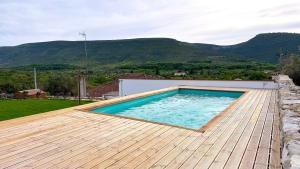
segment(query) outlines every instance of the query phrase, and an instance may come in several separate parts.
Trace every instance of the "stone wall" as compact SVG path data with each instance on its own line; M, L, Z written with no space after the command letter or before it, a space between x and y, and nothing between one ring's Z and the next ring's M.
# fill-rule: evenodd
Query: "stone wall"
M284 169L300 169L300 87L295 85L289 77L285 75L280 75L275 79L279 84L279 105L280 109L281 129L281 134L282 160L282 164Z

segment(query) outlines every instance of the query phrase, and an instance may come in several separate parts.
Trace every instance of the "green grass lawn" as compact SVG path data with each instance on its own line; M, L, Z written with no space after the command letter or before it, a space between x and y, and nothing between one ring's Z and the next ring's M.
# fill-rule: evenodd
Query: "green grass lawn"
M0 121L26 116L45 112L60 109L74 106L78 105L78 101L68 100L62 100L54 99L50 100L46 99L27 99L23 100L0 100ZM80 102L83 104L89 103L91 102L85 101Z

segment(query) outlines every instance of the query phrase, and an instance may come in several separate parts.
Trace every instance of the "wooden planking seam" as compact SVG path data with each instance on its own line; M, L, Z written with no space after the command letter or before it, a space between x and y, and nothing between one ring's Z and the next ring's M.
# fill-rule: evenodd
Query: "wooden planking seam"
M64 122L66 120L74 120L74 118L65 116L56 116L49 118L45 119L41 119L36 121L20 124L16 126L8 127L0 130L0 137L7 136L6 134L11 134L13 132L17 133L21 130L22 131L29 130L33 128L40 127L47 127L47 126L52 124Z
M52 138L47 137L43 139L48 141L44 142L40 142L33 144L33 147L28 146L28 145L23 147L27 148L25 150L27 151L33 148L43 146L43 145L46 146L58 140L59 141L65 137L68 137L67 139L71 138L69 137L68 136L76 137L74 136L79 136L80 133L76 130L74 131L77 132L77 135L72 132L73 133L69 133L69 135L66 134L68 133L63 133L62 137L57 137L55 134ZM82 131L89 131L89 130L94 128L94 127L98 126L97 124L93 124L93 125L88 126L90 127L85 126L81 127ZM20 152L21 153L23 149L17 149L18 151L19 152L15 153L12 151L11 150L8 154L7 152L4 157L10 157L8 156L13 153L15 154L19 154L20 156ZM4 155L0 156L0 159L4 158L3 157L3 156ZM44 140L40 140L38 141L42 141Z
M173 160L166 168L176 168L180 167L191 154L199 147L206 138L207 137L202 137L205 136L211 132L213 131L211 130L209 130L206 132L194 142L189 145L184 151L175 158ZM227 112L226 115L228 115L224 117L223 120L227 120L229 118L228 116L230 112ZM237 107L235 107L230 111L232 112L237 109L238 105ZM217 127L220 125L218 124L215 126ZM250 97L251 99L251 96L247 96Z
M210 166L210 168L223 168L226 164L228 161L233 162L232 159L234 159L234 161L240 161L239 159L243 151L239 150L243 150L244 142L248 142L246 141L249 140L252 130L262 109L263 109L263 105L259 103L264 102L267 99L265 94L261 92L261 97L257 104L253 108L249 110L249 114L251 111L251 115L248 120L244 119L242 119L247 121L243 122L246 124L242 127L238 128L237 127L220 151ZM237 150L237 148L239 152L233 152ZM230 168L234 168L232 165L231 167L227 167Z
M183 165L186 161L187 160L192 157L192 153L198 149L202 144L202 143L210 137L206 137L210 135L214 135L219 131L217 129L223 125L224 128L224 126L222 123L222 121L229 121L227 120L235 116L233 116L229 114L231 112L228 112L227 116L214 127L215 129L216 130L212 130L210 129L202 135L204 136L203 138L199 138L196 143L194 143L190 144L186 151L175 158L167 167L168 168L177 168ZM232 113L239 109L239 108L244 106L244 104L241 104L237 106L230 110ZM251 98L251 97L255 95L248 95L250 96L243 98L245 99L249 97ZM228 122L227 125L229 125ZM195 156L194 160L196 158ZM243 103L242 101L241 103ZM226 123L225 124L226 126ZM211 133L212 132L214 133Z
M68 108L57 110L47 112L43 113L36 114L23 117L15 118L17 119L12 119L0 122L0 129L4 129L12 127L17 127L15 126L23 125L29 123L33 123L42 120L52 119L51 118L63 115L74 112L74 107L69 107L71 108Z
M183 153L190 150L188 145L190 145L195 142L195 140L201 141L210 136L213 136L213 133L217 132L218 127L222 125L219 124L227 124L228 121L224 121L225 118L232 119L237 117L232 114L226 114L229 116L224 116L220 122L217 127L213 126L210 128L202 135L205 135L200 137L200 136L196 139L192 141L191 142L192 138L190 138L191 143L186 142L181 144L179 144L183 146L180 148L169 150L166 155L165 152L157 151L159 152L150 151L151 156L149 157L150 161L155 164L156 163L158 163L157 167L165 167L170 165L178 156L182 157L184 157L179 160L179 163L182 163L186 158L189 154L190 152L184 155L180 155ZM144 155L143 154L143 152L150 152L146 150L151 150L152 147L148 144L154 144L154 143L150 141L152 143L147 143L144 145L149 145L150 147L144 146L146 147L141 146L137 149L136 150L134 155L128 154L128 158L127 156L125 156L120 159L118 159L122 161L118 162L117 163L116 167L118 167L125 166L123 165L125 161L123 163L122 159L128 159L129 162L134 160L137 158L138 160L139 155ZM96 114L92 114L80 112L78 112L75 114L69 113L65 115L69 117L73 116L75 120L76 119L84 118L88 124L89 123L95 121L97 121L98 115ZM265 129L264 134L270 134L271 137L267 137L263 140L270 140L270 149L269 151L271 152L274 140L277 140L273 137L273 133L277 132L274 130L275 123L269 124L269 123L265 125ZM273 121L275 121L275 117L274 112L272 115L268 115L267 114L266 119L271 119L272 116ZM64 163L64 164L74 157L73 155L70 155L71 158L64 161L58 163L59 164ZM57 163L56 162L52 161L50 165L54 166L58 166L60 167L63 165L56 165ZM45 133L52 133L48 130L42 133L36 134L36 136L41 135ZM160 153L160 159L152 157L156 155ZM172 143L170 140L170 143L166 145L165 144L161 144L161 145L165 145L163 148L168 147L169 144L172 144L173 140ZM137 166L137 165L141 166L144 162L142 163L131 163ZM85 157L85 152L82 152L80 156ZM143 160L148 158L147 156L144 156ZM40 167L45 167L45 164ZM175 154L171 153L169 152L175 152ZM162 156L161 154L165 154L165 156ZM88 151L91 149L89 146ZM184 140L188 140L186 137ZM171 148L165 148L168 150ZM157 162L153 162L153 161L157 160ZM30 165L29 165L25 167L30 167ZM270 154L270 160L271 158L271 153ZM85 139L84 137L80 139ZM249 94L247 97L249 98ZM245 101L248 103L250 102ZM89 114L86 116L84 115ZM127 165L126 163L125 168ZM207 133L207 135L204 134ZM60 144L60 142L57 143ZM163 161L159 161L162 160L163 159Z
M26 130L22 129L18 129L21 131L19 132L11 132L11 136L13 137L9 137L9 135L7 135L6 134L5 139L1 139L0 142L5 143L5 142L14 141L18 139L21 139L25 137L29 137L31 136L42 132L54 130L56 128L61 127L65 125L67 124L65 123L69 123L78 121L78 119L76 119L68 117L67 119L59 120L55 119L51 119L55 121L54 122L44 123L43 125L37 126L38 127L33 129L30 128ZM35 125L34 125L30 127L36 127ZM30 130L29 131L29 132L26 131ZM57 115L56 117L58 118Z
M50 146L52 145L51 144L47 146L48 150L45 151L47 152L43 151L37 151L33 156L30 154L26 156L22 156L25 158L26 157L25 161L24 159L23 162L18 162L21 163L25 163L29 160L29 161L36 156L40 157L44 157L41 155L41 153L44 154L50 151L50 152L57 149L61 149L63 148L59 147L56 146L51 149L51 148L49 150L49 147ZM74 142L72 139L66 138L64 143L68 143L73 141ZM31 150L29 153L32 152ZM20 158L21 157L17 158L20 159ZM60 140L63 141L65 140ZM28 158L29 155L29 159Z
M263 113L266 112L268 107L265 103L268 103L269 101L270 95L269 91L265 96L266 97L265 100L261 101L261 102L263 105L260 112L257 112L253 117L249 124L248 122L247 129L245 129L240 139L235 146L232 153L231 154L225 165L226 168L237 168L239 165L245 151L248 143L251 137L251 136L255 130L255 126L256 126Z
M148 125L151 127L150 130L141 130L132 134L133 135L128 136L123 139L108 146L102 149L96 151L96 153L93 153L89 155L91 156L86 156L82 159L80 161L80 168L90 168L97 165L103 161L118 153L127 148L131 146L149 135L150 135L163 127L164 126L156 125L152 125Z
M168 144L154 154L146 160L135 167L138 168L143 169L145 168L149 168L154 164L160 159L164 157L167 153L171 151L184 141L187 137L191 135L194 131L186 130L185 133L180 134L175 140L174 142L170 142L170 144Z
M0 137L1 140L6 139L10 137L15 137L19 135L25 135L24 132L27 133L33 133L40 130L44 130L50 128L60 125L61 125L66 122L69 122L75 119L68 117L61 117L57 119L51 119L51 121L46 121L45 123L33 124L29 124L29 126L25 126L23 129L23 126L20 126L17 128L12 129L12 131L5 131Z
M178 134L180 134L179 130L174 133L170 135L172 136L170 136L165 139L160 140L159 144L157 144L154 146L145 150L142 154L138 156L127 161L127 163L124 167L123 165L122 168L126 168L129 169L137 167L140 164L148 158L152 156L153 155L158 152L166 146L171 143L171 141L175 140L176 139ZM200 133L199 133L200 135L202 134ZM144 147L141 148L144 149Z
M102 137L96 134L99 131L95 130L92 130L94 131L90 133L87 135L83 135L86 133L81 134L88 138L84 139L80 138L76 138L64 141L64 145L60 145L60 147L42 152L43 153L32 157L27 160L17 164L18 165L10 166L13 168L17 166L19 167L26 168L32 168L36 166L45 164L49 161L54 160L63 155L67 153L71 153L72 152L78 148L85 146L88 146L90 142L95 142L95 140L89 140L98 137ZM118 133L118 130L117 132L107 131L107 132L103 134L106 136L112 134L114 137L114 134ZM103 131L106 129L102 127ZM134 124L132 125L138 125L136 124L138 123Z
M255 159L257 151L257 146L258 148L260 138L262 134L263 125L264 125L267 115L268 110L269 112L270 105L272 101L272 99L271 101L273 93L271 90L271 95L269 99L269 102L265 102L265 104L266 110L262 111L256 123L252 133L248 142L247 143L242 159L239 164L239 167L242 168L247 168L251 167L252 168L255 162ZM250 159L252 160L249 160Z
M211 164L212 164L219 153L221 152L221 155L229 156L228 154L232 148L234 148L235 144L229 146L229 150L226 150L221 151L228 141L230 141L237 142L240 137L247 125L247 124L255 114L259 113L261 108L262 108L261 101L265 98L261 95L259 95L259 98L255 100L251 106L249 106L249 108L244 110L246 113L247 111L246 115L241 118L238 123L222 134L218 140L211 146L209 148L199 161L196 166L195 168L209 168ZM220 163L214 163L217 164L222 164ZM228 160L225 160L224 162L224 163Z
M80 155L84 157L79 159L81 161L77 162L77 161L72 164L68 165L69 166L76 168L76 167L80 167L84 165L88 165L90 166L89 168L97 165L98 164L103 164L104 161L110 160L111 157L113 157L118 154L123 152L125 150L148 137L156 133L164 130L168 128L164 127L163 128L162 130L161 128L157 126L146 132L142 131L140 132L143 134L137 135L139 133L134 133L135 137L136 136L133 140L132 138L134 138L131 136L121 140L115 145L111 145L110 147L102 149L101 151L97 151L94 153L90 155L93 157L88 156L87 157L85 153ZM70 162L63 162L65 163L64 165L68 164ZM77 158L73 159L76 160L76 159Z
M274 116L273 128L272 135L271 150L270 157L269 168L274 169L280 169L282 168L281 164L280 153L280 134L279 117L278 102L278 91L276 91L275 98Z
M108 159L100 163L95 167L100 168L112 168L117 166L118 167L122 165L122 164L125 165L126 163L126 158L132 158L130 157L135 155L133 154L137 152L139 153L142 151L142 147L145 148L155 145L159 141L159 137L172 134L176 129L170 127L168 128L164 128L154 133L125 149L112 156Z
M265 167L263 168L268 168L270 157L271 142L273 122L275 106L275 95L274 97L275 92L273 92L272 102L270 105L269 111L268 111L265 123L263 129L262 136L260 140L260 145L259 143L258 151L256 155L256 158L254 168L260 168L263 166ZM259 163L259 167L258 165ZM265 160L262 160L263 159Z
M189 136L182 142L180 144L170 151L163 157L153 165L150 168L162 167L164 168L179 154L189 145L195 140L198 138L195 136L191 136L191 135Z
M41 141L46 139L61 135L67 134L75 131L80 129L82 128L78 128L71 125L66 125L60 128L62 129L60 133L57 130L47 131L34 135L13 141L2 144L0 148L0 156L9 152L12 152L25 147L29 146L33 146L37 144L42 144ZM83 127L84 123L82 122L80 123L74 123L80 125L82 125ZM53 133L53 135L49 135L49 133ZM66 131L66 130L69 132L63 132ZM68 129L69 129L71 130L67 130ZM68 122L67 124L69 124Z
M57 120L71 119L70 117L60 116L54 116L56 117L52 117L47 119L42 119L35 121L21 124L17 125L4 128L3 127L0 131L0 136L2 136L8 133L10 133L14 131L19 131L21 129L25 129L29 128L29 129L35 126L39 126L44 124L48 124L52 122L59 121Z
M198 162L200 159L198 158L203 156L205 152L202 146L206 146L206 148L210 148L208 146L213 144L217 139L225 130L231 126L233 122L237 121L237 118L240 117L240 118L244 116L245 114L245 111L241 111L243 110L248 107L249 107L249 104L245 104L248 102L242 102L242 103L238 109L235 109L238 111L233 111L235 112L231 115L230 116L229 120L226 121L223 125L218 128L214 129L216 130L213 135L209 135L205 142L209 142L205 144L201 144L194 152L183 164L181 167L182 168L190 168L195 166ZM252 93L254 98L258 97L259 93L258 91L254 91L256 92ZM240 112L244 112L244 113L240 113ZM253 101L253 99L250 100ZM246 99L249 97L245 98ZM251 103L250 105L252 105Z
M215 130L211 130L218 127L219 127L222 122L227 120L230 116L229 115L238 107L240 107L236 105L241 104L239 103L243 101L244 100L240 100L240 102L229 110L228 111L222 119L221 121L220 121L214 126L210 128L202 135L197 138L197 140L192 143L181 153L173 159L173 161L169 163L166 168L179 168L192 153L197 149L206 138L207 137L203 137L207 135L213 131ZM241 99L243 99L242 97Z
M67 123L63 126L59 127L59 129L54 130L46 131L42 133L38 133L38 134L13 141L7 143L0 146L0 155L3 150L10 151L11 151L10 148L18 148L18 149L24 146L28 146L28 144L26 143L30 142L30 144L34 144L39 141L48 140L48 141L52 139L50 138L57 137L60 135L65 135L67 134L93 125L96 126L102 123L96 123L98 122L90 123L92 122L87 123L86 121L79 121L77 122L73 122ZM23 146L18 146L21 145Z
M64 141L63 144L67 144L72 141L75 141L71 139L70 138L70 137L66 137L66 138L57 140L58 145L52 144L46 144L45 146L35 149L36 153L33 153L33 150L24 152L23 155L24 153L28 154L26 155L21 156L24 157L25 160L22 161L24 161L28 159L33 158L35 156L37 156L42 153L46 153L48 151L52 151L58 149L63 149L61 148L62 146L61 142ZM76 139L76 136L78 136L77 137L81 135L86 134L85 136L88 136L88 133L92 135L92 136L98 131L96 130L89 130L94 128L95 127L91 127L93 128L88 128L85 130L83 130L89 132L87 133L82 133L78 132L78 133L79 134L74 136L70 135L75 139ZM99 129L104 131L110 127L111 126L109 126ZM14 157L17 159L20 158L20 154L18 154ZM13 160L15 159L10 156L9 159L11 161L16 162ZM48 150L44 151L44 149L47 149L48 147ZM49 147L53 147L51 148L49 150ZM81 141L85 141L83 140L81 139ZM3 161L2 159L1 162ZM65 139L65 141L63 140Z
M121 139L125 138L135 132L148 126L150 124L143 124L136 127L137 128L128 127L125 129L121 129L117 134L113 135L108 134L106 135L97 136L92 140L88 142L81 143L80 145L77 145L70 150L73 150L66 153L62 152L59 155L55 154L54 158L51 159L42 165L41 165L36 168L47 168L52 167L66 160L68 160L74 156L86 152L90 149L100 150L106 147L115 142L117 142Z
M55 141L59 140L63 138L72 136L73 137L77 135L75 134L80 134L79 131L87 131L96 127L100 124L96 123L85 123L84 121L83 125L78 126L80 127L75 127L71 125L70 126L66 126L66 128L62 128L62 130L60 130L56 131L56 134L52 133L48 133L47 135L41 135L38 137L33 137L32 140L26 140L24 141L28 141L27 143L21 142L22 144L22 146L17 146L11 145L13 146L11 149L11 146L7 147L6 151L10 152L11 153L15 148L15 150L19 150L23 147L26 147L27 149L36 147L53 143ZM112 128L115 124L111 126ZM77 125L78 125L78 123L74 124Z
M228 120L224 121L222 125L222 122L220 122L217 126L217 127L213 133L214 134L208 134L208 137L204 140L210 139L210 137L214 136L219 133L219 134L223 132L219 130L216 130L220 128L225 128L229 126L231 123L232 119L234 119L239 114L234 110L238 110L244 108L246 106L245 102L241 102L243 103L240 105L235 109L232 111L236 113L233 113L233 115L230 115ZM189 158L185 160L183 164L181 166L182 168L186 168L193 167L198 161L198 157L197 157L200 152L200 148L202 145L201 143L201 145L197 147L197 148L193 154L191 154ZM253 98L251 97L256 97L257 93L258 92L251 92L251 96L246 97L245 99L249 98L247 97ZM206 133L202 134L205 135L208 133ZM211 135L213 136L210 136Z

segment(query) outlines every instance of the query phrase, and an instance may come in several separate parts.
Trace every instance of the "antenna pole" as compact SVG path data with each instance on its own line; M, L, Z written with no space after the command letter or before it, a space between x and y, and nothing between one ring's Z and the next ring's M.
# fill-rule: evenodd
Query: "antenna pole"
M86 37L86 33L84 33L85 43L84 42L85 46L84 44L85 48L85 62L86 66L85 64L86 68L86 76L88 73L88 62L87 57L88 59L87 52L87 42L85 41L87 41Z
M34 81L35 89L39 89L37 87L37 83L36 72L36 68L34 66Z
M86 76L88 72L88 62L87 57L88 59L87 48L87 37L86 39L87 36L85 32L81 32L78 34L84 37L84 42L85 56L85 60L84 58L85 62L84 60L85 64L85 66L84 64L86 71Z
M84 32L79 32L79 35L83 37L84 39L84 43L85 57L84 59L80 59L81 61L81 66L85 66L85 73L81 72L81 69L79 72L79 77L78 81L79 79L78 86L78 103L80 104L81 97L81 93L83 97L86 97L86 81L85 77L87 76L88 72L88 65L87 56L88 58L87 53L87 42L86 33ZM84 60L84 63L82 63L82 60Z

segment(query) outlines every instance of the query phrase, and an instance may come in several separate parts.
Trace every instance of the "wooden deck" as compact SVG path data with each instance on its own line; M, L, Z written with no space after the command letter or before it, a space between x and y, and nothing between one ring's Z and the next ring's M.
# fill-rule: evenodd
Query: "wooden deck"
M0 123L0 168L39 168L43 169L50 168L129 168L137 168L141 169L150 168L165 168L169 169L182 168L225 168L229 169L242 168L246 169L253 168L280 168L279 118L276 100L277 90L249 90L236 104L232 106L216 124L207 129L204 133L168 126L121 118L79 111L72 108L3 122Z

